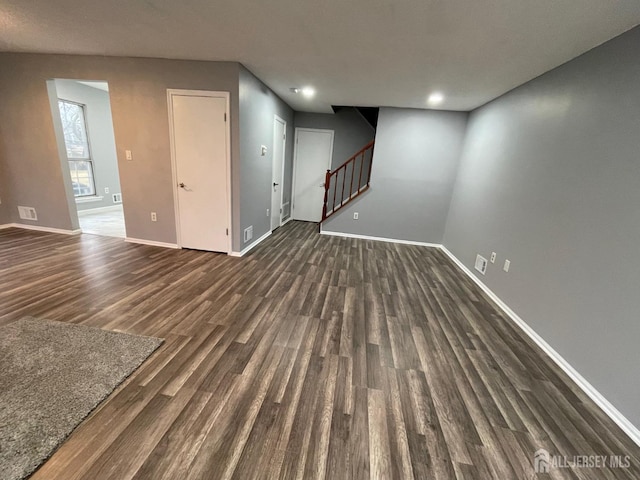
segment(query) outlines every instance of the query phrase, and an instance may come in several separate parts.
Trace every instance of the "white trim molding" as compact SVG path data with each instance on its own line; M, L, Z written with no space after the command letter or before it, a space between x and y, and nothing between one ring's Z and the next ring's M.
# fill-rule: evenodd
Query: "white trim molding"
M95 202L99 202L103 200L105 198L102 196L87 196L83 197L75 197L75 203L78 204L90 203Z
M113 205L88 209L78 210L77 212L78 216L94 214L95 213L114 211L122 211L123 209L122 204Z
M237 257L241 257L248 253L248 252L259 244L267 238L272 235L272 231L269 231L266 233L240 252L233 251L229 253L230 256Z
M366 240L381 241L385 242L402 244L422 246L436 248L442 247L440 244L422 242L406 240L371 236L354 234L322 230L319 232L323 235L336 236L340 237L361 239Z
M79 229L71 230L48 227L36 225L31 225L16 223L1 225L0 229L13 228L19 228L29 230L40 231L48 233L52 233L70 235L77 235L83 232Z
M640 430L632 423L572 366L503 301L479 279L454 255L444 246L440 246L441 250L475 283L500 307L508 317L566 373L617 425L640 447Z
M181 248L177 244L173 243L168 243L136 238L126 237L125 242L145 245L161 247L166 248L177 249Z

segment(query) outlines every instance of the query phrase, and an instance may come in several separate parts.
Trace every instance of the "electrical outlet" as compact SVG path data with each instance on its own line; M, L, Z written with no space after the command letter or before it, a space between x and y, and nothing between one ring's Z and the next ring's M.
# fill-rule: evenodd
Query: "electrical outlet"
M104 189L104 193L107 194L111 193L110 192L110 191L109 187L105 187Z
M156 222L157 220L157 216L156 212L151 212L151 220L152 222Z
M509 272L510 266L510 262L507 258L505 261L503 269L505 272Z
M130 150L125 150L125 154L126 160L132 161L130 160L134 159L132 157L132 151Z
M266 212L266 216L269 217L270 217L270 209L267 209Z
M490 261L492 264L495 263L497 255L496 252L492 252L490 257Z
M353 218L354 220L358 220L359 218L359 214L358 212L354 212L353 214Z

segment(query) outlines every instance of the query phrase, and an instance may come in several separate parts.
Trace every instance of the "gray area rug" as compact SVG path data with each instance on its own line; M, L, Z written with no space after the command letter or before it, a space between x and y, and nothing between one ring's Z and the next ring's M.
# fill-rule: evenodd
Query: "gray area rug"
M25 478L50 456L84 418L125 379L139 367L146 358L154 352L163 341L162 339L106 331L90 327L36 319L27 317L0 329L0 479L15 480Z

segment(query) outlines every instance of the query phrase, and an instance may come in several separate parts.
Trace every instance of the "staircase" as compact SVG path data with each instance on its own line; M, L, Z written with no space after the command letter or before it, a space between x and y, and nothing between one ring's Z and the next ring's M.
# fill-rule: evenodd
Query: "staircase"
M370 182L372 161L373 157L374 141L372 141L355 154L333 171L329 170L326 171L324 200L321 223L323 222L348 204L353 200L369 189Z

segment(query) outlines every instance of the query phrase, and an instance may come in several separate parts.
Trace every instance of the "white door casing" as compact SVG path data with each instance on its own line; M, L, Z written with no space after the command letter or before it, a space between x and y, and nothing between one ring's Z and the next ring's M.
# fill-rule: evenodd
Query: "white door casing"
M274 118L274 135L272 160L271 205L270 211L271 221L271 230L273 231L281 225L282 219L283 188L284 180L284 169L286 142L286 122L276 115Z
M229 96L228 92L217 92L168 90L169 114L171 139L177 238L179 247L228 253L231 249L230 238L230 167L228 110Z
M301 128L296 128L295 134L294 167L293 210L293 218L299 220L319 222L322 216L322 208L324 197L324 184L326 172L331 166L333 147L334 131L317 129Z

